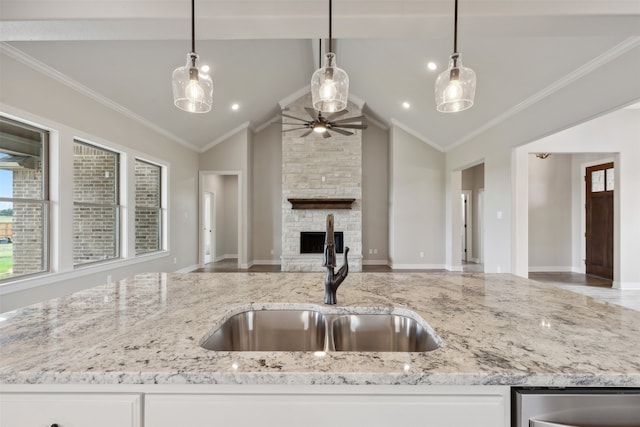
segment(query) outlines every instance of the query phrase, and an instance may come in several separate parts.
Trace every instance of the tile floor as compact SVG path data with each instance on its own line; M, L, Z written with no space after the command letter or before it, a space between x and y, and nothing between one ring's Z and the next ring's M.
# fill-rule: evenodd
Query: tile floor
M533 272L528 275L531 280L548 283L562 288L613 304L640 311L640 290L620 290L611 288L611 280L577 273L559 272ZM280 265L255 265L248 269L239 269L237 265L237 259L227 259L209 264L192 272L280 272ZM483 264L463 263L463 272L483 272ZM394 270L387 266L363 266L363 272L390 272ZM420 271L437 272L442 272L446 270L396 270L396 272L416 272Z

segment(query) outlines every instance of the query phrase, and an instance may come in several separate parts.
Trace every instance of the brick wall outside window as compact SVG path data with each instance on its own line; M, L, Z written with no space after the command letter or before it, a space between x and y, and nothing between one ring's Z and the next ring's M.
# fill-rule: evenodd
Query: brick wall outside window
M161 199L161 168L162 167L139 160L135 160L135 249L136 254L142 254L161 250L161 226L162 222Z
M118 237L119 233L118 180L118 154L113 152L76 142L74 146L74 167L73 186L74 208L73 235L73 256L75 265L115 258L119 257ZM106 205L110 206L89 206L77 204L79 202Z

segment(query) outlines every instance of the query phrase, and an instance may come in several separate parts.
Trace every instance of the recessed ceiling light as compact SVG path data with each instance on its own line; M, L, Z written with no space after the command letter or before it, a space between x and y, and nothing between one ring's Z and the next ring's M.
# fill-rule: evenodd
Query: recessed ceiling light
M409 109L411 106L409 102L406 101L402 103L403 108L405 109Z
M430 62L427 64L427 68L431 71L435 71L438 67L436 63L434 62Z
M211 68L207 65L203 65L202 67L201 65L201 71L204 73L208 73L210 69Z
M234 111L237 111L239 108L239 104L235 103L231 105L231 109Z

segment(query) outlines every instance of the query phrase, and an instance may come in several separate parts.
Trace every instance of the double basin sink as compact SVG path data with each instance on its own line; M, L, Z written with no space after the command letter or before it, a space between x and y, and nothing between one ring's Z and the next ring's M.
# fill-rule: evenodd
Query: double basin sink
M417 313L402 309L402 313L382 312L374 308L353 309L347 313L326 312L319 309L301 308L300 309L264 307L260 309L249 309L229 316L201 340L200 345L206 349L216 351L285 351L318 352L323 351L384 352L425 352L438 349L443 343L433 330Z

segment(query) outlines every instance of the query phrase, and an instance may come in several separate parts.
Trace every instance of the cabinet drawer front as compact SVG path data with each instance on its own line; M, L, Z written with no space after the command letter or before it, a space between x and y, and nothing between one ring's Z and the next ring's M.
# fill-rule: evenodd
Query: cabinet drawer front
M276 426L281 427L325 427L329 425L349 426L386 427L397 425L439 427L473 426L478 427L506 427L508 418L507 402L503 395L378 395L291 395L287 394L273 395L252 394L240 395L152 395L145 396L145 427L213 427L217 426L234 427Z
M0 393L0 426L5 427L49 426L55 423L62 427L141 427L141 396L136 394L102 394L88 393L84 394L66 393Z

